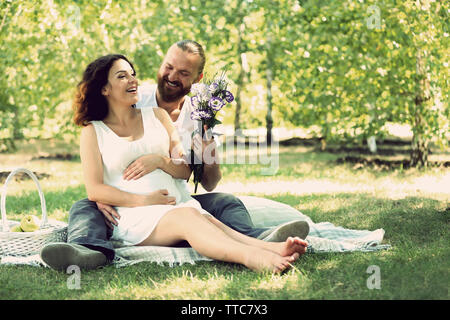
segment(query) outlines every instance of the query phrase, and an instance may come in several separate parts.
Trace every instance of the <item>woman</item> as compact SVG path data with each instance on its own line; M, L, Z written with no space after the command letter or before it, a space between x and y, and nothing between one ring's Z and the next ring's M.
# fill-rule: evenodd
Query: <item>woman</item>
M137 109L132 106L138 101L136 73L132 64L123 55L109 55L98 58L88 66L79 85L74 105L75 109L75 124L83 126L80 143L80 154L87 193L89 200L114 205L121 216L118 226L115 226L112 239L120 240L128 245L145 245L170 246L185 239L200 254L218 260L242 264L255 271L268 270L274 272L282 272L304 252L307 244L299 238L290 238L283 243L266 242L245 236L229 228L202 209L200 205L183 190L178 189L174 179L188 179L191 173L189 166L182 161L183 153L179 137L167 112L159 108L147 108ZM136 180L126 178L126 170L130 163L145 154L149 161L153 166L149 173Z

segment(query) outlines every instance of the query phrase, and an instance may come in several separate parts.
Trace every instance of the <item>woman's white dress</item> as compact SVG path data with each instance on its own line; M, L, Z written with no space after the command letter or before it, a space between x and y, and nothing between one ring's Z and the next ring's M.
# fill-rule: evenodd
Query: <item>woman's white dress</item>
M124 245L136 245L148 238L162 217L170 210L181 207L192 207L197 209L203 214L209 215L209 213L202 209L200 203L191 197L185 185L162 170L158 169L136 180L123 180L123 172L132 162L141 156L148 154L158 154L169 157L170 140L167 130L154 113L154 108L141 108L144 131L143 137L134 141L129 141L119 136L101 121L91 121L95 129L99 148L103 162L103 175L104 183L124 191L136 194L146 194L161 189L167 189L170 196L176 197L176 205L154 205L138 207L115 207L121 217L113 231L112 240L122 241Z

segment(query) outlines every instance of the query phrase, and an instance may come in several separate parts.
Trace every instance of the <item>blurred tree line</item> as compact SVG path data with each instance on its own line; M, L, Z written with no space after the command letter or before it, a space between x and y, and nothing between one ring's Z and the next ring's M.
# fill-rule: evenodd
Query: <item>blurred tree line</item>
M77 1L55 0L22 1L17 0L2 0L0 7L0 151L13 150L16 139L56 137L75 142L79 131L72 123L71 99L82 72L91 60L108 53L123 53L134 62L140 80L154 80L160 63L169 45L181 39L193 39L204 45L207 55L207 72L213 73L223 68L232 82L236 101L223 116L222 122L234 125L235 129L265 126L270 141L273 126L318 127L324 141L350 139L362 142L370 137L383 138L386 123L391 122L410 125L413 132L411 159L412 165L426 165L430 141L446 148L449 129L449 21L450 7L448 1L418 0L410 1L383 0L377 1L357 0L217 0L126 0L81 0Z

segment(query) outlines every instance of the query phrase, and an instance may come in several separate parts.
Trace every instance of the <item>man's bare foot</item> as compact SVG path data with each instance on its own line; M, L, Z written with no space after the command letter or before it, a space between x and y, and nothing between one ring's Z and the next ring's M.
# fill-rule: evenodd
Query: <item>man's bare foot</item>
M296 252L291 255L287 256L280 256L280 255L270 251L262 249L255 249L249 256L245 265L250 269L260 272L268 271L274 273L280 273L290 268L293 262L299 258L299 254Z
M306 249L308 245L306 241L301 239L297 237L290 237L284 242L277 243L278 247L278 253L282 256L290 256L294 254L294 253L298 253L300 257L302 255L306 252Z

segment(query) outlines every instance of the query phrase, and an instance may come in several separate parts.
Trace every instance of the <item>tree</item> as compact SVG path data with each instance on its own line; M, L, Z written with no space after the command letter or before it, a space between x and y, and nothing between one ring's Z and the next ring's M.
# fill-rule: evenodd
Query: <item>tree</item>
M410 123L414 134L411 159L412 164L426 165L426 149L431 138L443 144L447 143L445 135L448 131L448 61L448 15L448 5L439 2L425 1L386 1L382 4L374 1L347 1L343 2L329 1L298 1L297 10L293 10L288 20L295 28L285 27L297 35L298 41L292 40L292 63L297 72L292 75L292 68L286 68L286 74L280 77L286 88L290 82L296 84L289 93L293 103L280 108L294 124L306 126L317 124L321 126L323 138L329 139L334 136L364 139L372 135L381 135L386 122Z
M410 112L410 120L412 124L413 132L411 162L412 166L427 166L430 140L436 136L447 142L445 134L448 130L448 121L446 126L447 130L442 132L440 120L444 117L448 120L449 115L448 80L444 74L448 74L448 67L441 68L449 61L448 44L448 22L448 10L438 2L427 0L406 2L404 6L406 12L410 18L410 28L412 36L409 40L415 59L415 89L411 94L414 98L414 103ZM446 90L445 97L447 108L444 108L440 101L442 89ZM447 36L444 36L445 28L447 29ZM444 38L444 46L440 45Z

